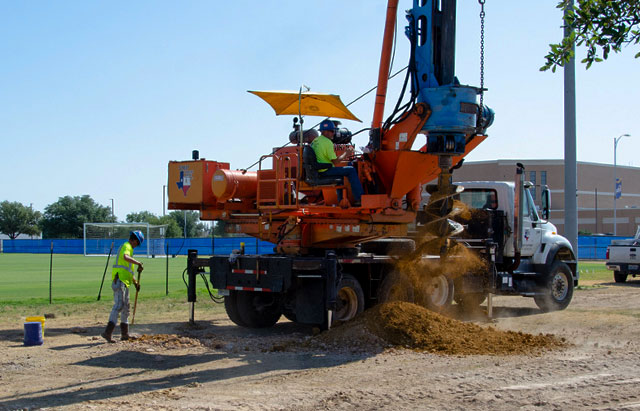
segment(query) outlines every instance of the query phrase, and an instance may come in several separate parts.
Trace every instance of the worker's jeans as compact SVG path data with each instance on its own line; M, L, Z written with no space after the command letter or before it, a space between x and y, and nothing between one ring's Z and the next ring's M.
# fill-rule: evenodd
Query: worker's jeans
M359 180L357 172L355 168L351 166L347 166L343 167L333 167L319 174L322 176L338 176L347 177L351 186L354 201L360 203L363 190L362 186ZM342 190L338 190L338 201L342 200Z
M129 311L130 307L129 293L129 289L118 277L113 283L112 281L112 289L114 293L114 304L110 314L109 321L117 325L118 315L119 313L121 318L121 323L128 324Z

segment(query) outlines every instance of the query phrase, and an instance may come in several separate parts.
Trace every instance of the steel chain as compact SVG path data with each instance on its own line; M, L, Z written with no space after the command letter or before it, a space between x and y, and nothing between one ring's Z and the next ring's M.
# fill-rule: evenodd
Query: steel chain
M479 112L478 125L482 125L483 121L484 90L484 32L485 16L484 5L486 0L478 0L481 7L480 16L481 27L480 46L480 103Z

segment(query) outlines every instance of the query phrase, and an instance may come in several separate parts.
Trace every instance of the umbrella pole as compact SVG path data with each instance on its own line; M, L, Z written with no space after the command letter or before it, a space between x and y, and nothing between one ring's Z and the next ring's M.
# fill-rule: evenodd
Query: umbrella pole
M301 99L302 87L301 85L299 93L298 109L299 119L300 120L298 150L298 168L297 173L296 189L299 189L300 185L300 181L302 177L302 166L303 144L303 134L304 136L303 127L303 119L301 113ZM295 198L296 206L298 203L298 196L296 190L296 200Z

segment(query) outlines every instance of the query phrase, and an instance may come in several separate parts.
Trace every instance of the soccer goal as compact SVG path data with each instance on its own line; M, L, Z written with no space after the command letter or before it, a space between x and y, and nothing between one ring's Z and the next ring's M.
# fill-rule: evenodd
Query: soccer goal
M115 254L121 245L128 240L131 231L139 230L145 235L145 242L134 250L134 255L150 257L161 256L165 256L166 252L165 245L166 231L167 225L153 225L146 223L84 223L84 256L97 256L108 255L111 249L111 254Z

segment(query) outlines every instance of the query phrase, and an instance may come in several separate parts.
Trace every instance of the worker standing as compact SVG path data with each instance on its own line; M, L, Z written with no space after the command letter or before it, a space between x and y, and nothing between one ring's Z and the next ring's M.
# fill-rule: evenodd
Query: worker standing
M324 170L319 170L320 176L336 176L347 177L349 181L354 199L354 206L360 206L363 189L355 168L351 166L338 166L339 163L345 159L347 152L342 153L338 158L335 153L333 141L335 134L335 125L331 120L327 119L322 121L319 127L321 135L313 140L311 146L315 152L318 163L331 163L335 166ZM338 189L338 201L342 200L342 192Z
M144 240L144 234L140 231L131 231L129 240L120 247L118 252L116 262L113 266L112 273L112 287L114 294L114 304L109 317L109 322L101 336L111 343L115 342L112 338L112 334L115 328L119 313L121 318L121 340L125 341L129 339L128 321L130 304L129 297L129 287L133 284L139 292L140 287L139 283L134 279L133 265L137 265L139 274L143 269L143 264L137 260L133 258L133 249L141 245Z

